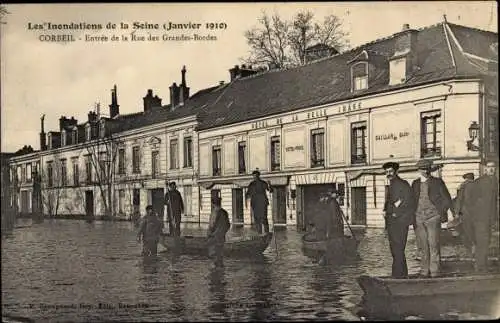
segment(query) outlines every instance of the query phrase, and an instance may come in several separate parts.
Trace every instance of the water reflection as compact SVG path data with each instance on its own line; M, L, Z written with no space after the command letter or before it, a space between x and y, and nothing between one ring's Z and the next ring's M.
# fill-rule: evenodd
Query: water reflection
M276 238L262 256L256 259L224 259L224 270L209 270L211 261L203 257L181 255L163 252L164 248L159 246L159 256L152 258L140 257L142 246L136 240L136 230L132 223L69 221L51 219L38 224L22 223L10 235L2 236L2 302L4 314L44 321L136 321L211 320L255 321L259 320L354 320L355 305L359 303L363 294L355 279L362 274L385 275L390 274L391 260L387 239L382 230L367 230L365 234L355 234L360 241L358 257L322 267L303 254L301 248L301 235L292 229L276 232ZM418 263L414 259L414 239L410 234L407 256L410 273L418 271ZM205 235L205 228L194 227L183 229L185 234ZM118 302L135 306L127 310L118 307ZM75 307L59 308L54 305L74 305ZM235 235L244 234L245 230L230 232ZM109 305L109 308L99 308L99 304ZM88 305L88 309L81 309L80 304Z

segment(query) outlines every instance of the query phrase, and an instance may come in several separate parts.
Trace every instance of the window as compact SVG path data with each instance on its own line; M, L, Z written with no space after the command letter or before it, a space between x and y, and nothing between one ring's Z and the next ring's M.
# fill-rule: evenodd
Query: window
M152 178L156 178L159 173L159 152L157 151L153 151L152 154Z
M177 139L173 139L171 140L170 141L170 169L177 169L178 167L178 141Z
M21 182L24 182L22 183L26 182L26 166L22 165L24 166L21 166Z
M187 185L183 187L184 199L183 197L185 208L185 215L188 216L193 216L192 209L192 187L191 185Z
M280 137L278 136L273 136L275 137L271 137L271 169L272 171L281 169L280 168L280 141Z
M191 137L188 137L184 138L184 167L192 167L193 165L193 150L192 139Z
M367 127L365 121L360 123L353 123L351 126L352 131L351 134L351 163L353 164L362 163L366 163L367 158L366 149L366 142L367 130L366 132Z
M121 174L125 174L125 150L124 148L120 148L118 151L118 173Z
M67 170L66 159L62 159L60 160L61 166L61 186L67 186Z
M47 165L47 186L49 187L53 187L53 164L52 162L48 162Z
M368 88L368 63L364 62L360 62L352 66L351 70L352 72L352 87L353 91L363 90Z
M17 166L17 178L18 182L20 179L22 182L22 170L21 166Z
M324 139L325 141L324 134L324 128L316 129L311 130L311 167L325 166L324 165L325 146Z
M238 174L245 174L246 172L246 161L245 163L246 155L246 142L244 141L238 143Z
M87 184L88 184L92 183L92 163L91 156L89 155L86 156L85 164L86 180Z
M119 190L118 195L119 195L118 212L120 214L124 214L125 212L125 190L121 189L123 190Z
M107 160L106 152L102 152L98 154L100 155L99 156L98 160L99 164L99 172L100 178L99 182L103 184L106 183L107 171Z
M66 131L64 128L61 132L61 146L66 146L67 144L67 140Z
M427 157L440 156L441 154L440 130L441 118L441 111L431 111L429 112L423 112L421 115L421 157Z
M496 153L498 150L498 115L496 114L490 114L489 117L489 122L488 126L489 132L489 152L492 153Z
M32 165L31 163L27 163L26 166L26 178L29 183L32 179L32 174L33 170L32 169Z
M78 131L79 130L75 129L71 132L71 138L72 136L71 143L73 144L77 144L78 142Z
M139 146L138 148L137 146L132 148L132 159L133 173L140 173L140 155Z
M222 173L222 160L221 147L219 146L214 146L212 149L212 165L213 173L212 171L213 176L220 176Z
M89 141L92 139L91 136L91 125L89 124L87 124L85 129L86 133L86 140Z
M73 169L73 184L74 186L78 186L79 184L79 168L78 159L76 158L74 158L72 163Z

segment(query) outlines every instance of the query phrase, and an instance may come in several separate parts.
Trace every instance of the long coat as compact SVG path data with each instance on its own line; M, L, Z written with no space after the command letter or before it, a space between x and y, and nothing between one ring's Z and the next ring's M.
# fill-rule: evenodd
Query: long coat
M173 189L175 190L170 190L166 193L165 198L165 203L167 206L167 211L169 216L179 217L182 215L180 214L184 212L184 205L182 197L180 193L177 189Z
M498 217L497 203L498 195L498 182L495 176L483 175L467 186L464 193L465 197L464 200L465 200L463 208L467 210L467 211L475 221L491 221Z
M392 222L396 221L401 224L407 226L414 222L415 202L411 188L408 182L402 179L398 176L396 176L390 180L390 183L384 206L384 210L388 222ZM396 207L395 203L400 200L400 204Z

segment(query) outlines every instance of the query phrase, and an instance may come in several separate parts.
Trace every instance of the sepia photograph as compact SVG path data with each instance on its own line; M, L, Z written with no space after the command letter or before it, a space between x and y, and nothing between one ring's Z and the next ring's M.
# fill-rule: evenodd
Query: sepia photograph
M393 320L500 320L500 263L498 61L498 5L496 1L407 1L351 2L62 3L0 4L1 222L2 322L338 321Z

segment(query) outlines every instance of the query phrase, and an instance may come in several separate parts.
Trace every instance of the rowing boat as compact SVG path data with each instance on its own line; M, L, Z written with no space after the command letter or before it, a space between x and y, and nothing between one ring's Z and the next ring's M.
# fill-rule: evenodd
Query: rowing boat
M363 311L373 318L380 317L390 318L412 315L421 315L425 313L444 313L450 310L457 310L461 308L468 311L473 307L479 308L483 311L491 310L496 302L500 299L500 273L496 267L499 262L491 262L490 272L479 274L475 274L470 272L471 261L462 259L458 260L449 259L443 263L442 268L447 270L458 269L457 271L444 273L440 277L430 278L411 276L406 279L399 279L388 277L378 277L363 275L358 278L358 283L364 293L362 302Z
M265 235L246 237L246 238L235 240L227 240L224 244L224 255L231 257L248 257L261 255L267 248L273 237L273 233L269 233ZM207 237L201 236L193 236L187 235L179 237L176 237L168 235L162 235L160 242L166 249L177 252L181 254L208 255L208 241Z

